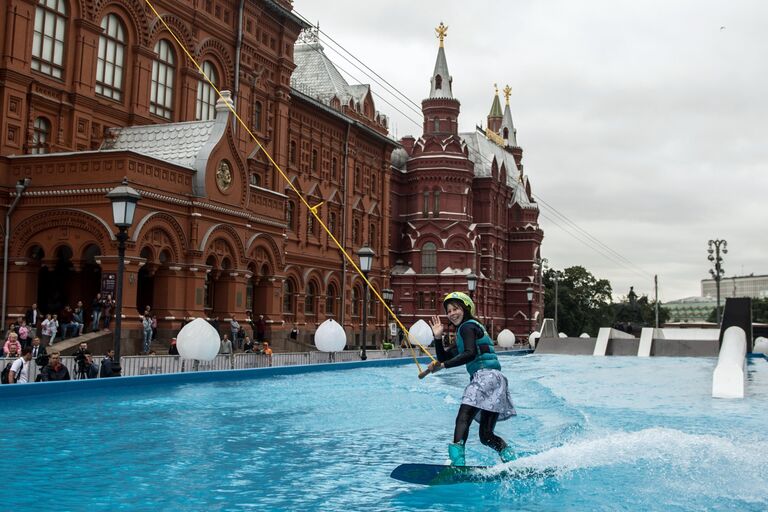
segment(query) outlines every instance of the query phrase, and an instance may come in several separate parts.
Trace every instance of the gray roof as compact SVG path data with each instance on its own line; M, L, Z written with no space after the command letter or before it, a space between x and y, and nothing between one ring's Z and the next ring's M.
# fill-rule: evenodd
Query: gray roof
M294 47L294 60L296 67L291 77L291 86L314 98L319 99L326 103L335 96L343 103L347 103L352 96L349 85L337 69L324 53L322 45L316 42L311 43L297 43Z
M505 140L508 146L514 147L518 146L516 138L516 130L513 124L510 107L508 102L505 107L501 126L500 135L503 136L504 128L508 128L508 138Z
M538 209L538 205L531 202L525 189L525 183L518 182L519 172L513 155L487 138L481 130L477 129L473 132L459 134L467 145L469 153L468 157L474 164L474 170L477 177L490 177L492 164L495 157L499 170L504 166L506 173L507 185L515 190L512 203L518 203L524 208Z
M452 78L449 73L444 49L441 45L439 49L432 77L430 80L431 87L429 99L439 98L453 98L451 85L452 81ZM441 89L436 89L436 78L439 74L441 78Z
M128 150L194 170L197 156L204 145L210 138L215 122L211 121L201 121L115 128L109 129L109 138L105 139L100 149L105 150Z

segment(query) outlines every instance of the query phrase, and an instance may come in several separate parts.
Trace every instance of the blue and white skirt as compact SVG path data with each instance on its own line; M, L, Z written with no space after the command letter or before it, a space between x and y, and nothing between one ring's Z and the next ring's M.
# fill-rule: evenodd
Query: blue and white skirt
M498 421L503 421L511 417L516 415L516 413L508 387L508 383L507 379L499 370L491 369L481 369L476 372L472 378L470 383L465 389L462 399L462 403L487 411L499 413ZM474 418L479 420L479 417Z

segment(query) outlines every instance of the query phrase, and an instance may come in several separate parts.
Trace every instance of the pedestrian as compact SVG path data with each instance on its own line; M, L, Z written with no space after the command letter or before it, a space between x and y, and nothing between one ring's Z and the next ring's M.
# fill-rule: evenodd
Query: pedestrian
M242 349L242 338L239 336L240 326L239 322L238 322L233 314L230 322L230 326L231 338L235 344L238 349Z
M114 361L114 356L115 354L114 349L109 349L104 357L101 362L100 367L100 378L116 377L120 375L115 372Z
M147 312L142 318L143 336L143 353L148 354L150 347L152 339L152 319Z
M179 353L177 345L177 338L173 338L170 340L170 344L168 352L169 355L179 355Z
M104 303L102 298L101 293L97 293L96 296L92 302L92 325L91 327L93 332L100 330L99 327L102 311Z
M233 351L232 343L227 334L224 334L222 339L220 343L220 354L225 355L231 355Z
M13 362L9 374L9 384L20 383L29 383L29 363L32 359L30 347L24 347L21 352L21 356Z
M36 303L33 303L30 308L26 313L25 317L27 325L30 330L30 336L33 338L38 335L38 331L41 323L43 319L42 315L38 308Z
M50 354L48 364L41 369L40 376L40 381L44 382L57 381L71 380L71 377L67 367L62 364L60 354L57 350Z
M265 337L266 331L266 322L263 315L259 315L258 319L255 322L255 329L254 336L257 343L263 342Z
M475 319L476 313L474 302L468 295L462 292L451 292L444 298L443 305L449 321L456 329L456 343L447 349L443 345L444 329L439 316L433 316L431 326L435 341L437 360L431 363L427 369L433 374L444 368L465 366L470 376L470 383L465 389L455 423L453 443L449 444L448 451L452 466L465 466L465 446L472 421L479 415L480 427L479 431L481 443L497 451L503 463L510 461L515 457L513 449L501 438L494 434L494 429L497 421L504 421L516 414L509 392L507 379L501 372L501 366L493 347L493 343L484 326Z

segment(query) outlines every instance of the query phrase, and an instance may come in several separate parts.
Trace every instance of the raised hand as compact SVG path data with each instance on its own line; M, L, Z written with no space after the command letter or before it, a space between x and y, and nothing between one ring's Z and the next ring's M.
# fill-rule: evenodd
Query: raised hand
M434 339L442 338L444 329L440 319L438 315L433 315L430 324L433 333Z

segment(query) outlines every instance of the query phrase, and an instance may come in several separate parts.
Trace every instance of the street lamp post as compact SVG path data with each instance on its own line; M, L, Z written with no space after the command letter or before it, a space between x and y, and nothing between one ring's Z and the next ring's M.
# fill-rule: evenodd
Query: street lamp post
M478 276L472 272L466 276L469 295L472 299L477 286Z
M529 336L533 333L532 314L532 307L534 290L532 287L528 287L526 290L528 304L528 308L529 316L528 314L529 332Z
M118 267L116 283L116 299L114 340L115 361L119 366L120 360L121 332L123 289L123 276L125 264L125 257L126 241L128 237L127 231L132 225L137 202L142 198L137 191L128 185L128 181L125 177L121 184L110 191L106 196L112 202L113 220L119 231L116 235L118 242Z
M361 360L367 360L366 349L366 336L369 299L369 288L367 282L366 283L364 292L363 309L362 329L361 338ZM373 260L375 253L370 247L363 247L359 249L358 253L360 264L360 268L366 280L371 269Z
M709 270L709 272L714 279L716 283L717 306L716 307L716 317L718 325L721 323L720 302L720 284L724 271L722 264L723 259L720 254L727 254L727 241L718 239L716 240L709 240L708 245L708 259L714 266L714 268Z

